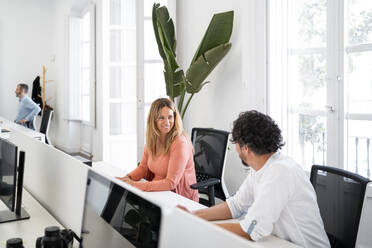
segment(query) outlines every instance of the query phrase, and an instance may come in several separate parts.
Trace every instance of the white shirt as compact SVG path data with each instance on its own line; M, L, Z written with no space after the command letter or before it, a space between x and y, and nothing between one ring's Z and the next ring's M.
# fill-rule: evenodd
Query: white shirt
M227 203L234 219L246 214L240 222L241 228L250 235L251 238L256 241L271 234L304 247L330 247L329 241L325 232L323 222L321 218L314 189L304 171L295 161L277 152L271 156L260 170L256 171L252 169L236 194L232 197L227 199Z

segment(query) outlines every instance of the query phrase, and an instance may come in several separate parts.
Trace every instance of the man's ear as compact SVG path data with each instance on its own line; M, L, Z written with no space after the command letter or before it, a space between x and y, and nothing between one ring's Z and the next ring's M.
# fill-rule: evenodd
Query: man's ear
M245 152L249 152L250 150L247 145L243 145L241 148L241 150Z

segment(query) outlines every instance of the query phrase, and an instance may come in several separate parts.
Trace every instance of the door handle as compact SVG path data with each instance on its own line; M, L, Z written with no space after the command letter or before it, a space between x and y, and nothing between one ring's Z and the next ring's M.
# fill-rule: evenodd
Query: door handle
M333 106L329 105L325 105L325 108L330 112L335 112L335 110Z

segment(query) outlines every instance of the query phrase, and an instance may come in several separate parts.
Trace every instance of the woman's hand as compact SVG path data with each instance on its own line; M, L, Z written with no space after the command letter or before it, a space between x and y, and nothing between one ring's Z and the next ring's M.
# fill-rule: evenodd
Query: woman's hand
M127 175L123 177L116 177L116 179L118 179L122 181L131 185L133 185L133 180L129 177L131 176Z
M128 177L124 177L122 180L122 181L131 185L133 185L133 183L134 181L130 179L132 178Z
M176 207L188 213L192 214L192 212L186 208L186 207L181 205L177 205Z

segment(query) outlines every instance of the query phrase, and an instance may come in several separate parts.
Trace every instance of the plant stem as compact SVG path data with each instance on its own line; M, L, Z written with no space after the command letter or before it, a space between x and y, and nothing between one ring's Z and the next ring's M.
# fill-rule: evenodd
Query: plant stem
M185 90L181 93L178 105L178 109L180 113L182 113L182 109L185 95L186 91Z
M190 97L189 97L187 102L183 110L181 116L183 120L186 111L189 105L191 100L193 97L195 93L192 93Z

